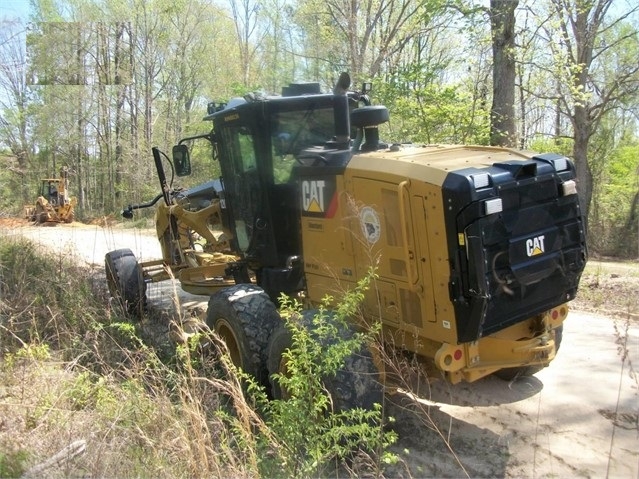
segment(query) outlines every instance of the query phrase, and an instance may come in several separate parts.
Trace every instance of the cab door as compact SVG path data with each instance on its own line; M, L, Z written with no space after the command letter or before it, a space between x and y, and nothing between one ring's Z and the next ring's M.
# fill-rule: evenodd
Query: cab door
M256 234L260 228L264 229L268 225L260 223L259 218L264 217L262 209L263 187L258 169L256 150L250 128L238 124L226 126L217 130L219 142L221 167L223 176L225 206L230 213L232 220L232 229L235 235L235 249L248 257L258 255Z

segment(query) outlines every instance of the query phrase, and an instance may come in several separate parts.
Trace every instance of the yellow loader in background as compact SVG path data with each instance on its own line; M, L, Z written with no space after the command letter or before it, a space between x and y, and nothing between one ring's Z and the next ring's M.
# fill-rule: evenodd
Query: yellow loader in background
M63 167L60 171L60 178L45 178L41 180L41 186L39 194L35 204L25 206L24 211L25 218L38 224L43 224L72 223L75 218L75 207L77 204L77 198L69 196L69 190L68 167Z

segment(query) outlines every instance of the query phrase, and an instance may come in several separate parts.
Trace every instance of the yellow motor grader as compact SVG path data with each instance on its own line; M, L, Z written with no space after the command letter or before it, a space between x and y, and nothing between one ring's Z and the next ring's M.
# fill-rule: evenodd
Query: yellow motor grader
M332 93L321 93L318 83L291 84L280 96L236 99L224 105L210 104L207 119L213 123L213 131L183 140L173 148L173 160L153 149L162 192L151 202L127 207L123 216L132 218L134 209L156 205L157 236L162 246L163 258L152 262L138 262L129 248L110 252L105 259L110 291L130 312L140 312L146 302L146 284L175 277L187 291L210 295L206 323L226 341L234 361L277 394L273 376L283 367L282 354L291 341L277 310L280 294L302 296L311 311L326 295L354 287L376 261L377 277L362 306L369 322L380 321L387 341L430 362L452 383L475 380L496 372L534 372L550 364L559 346L570 300L574 299L587 256L584 223L577 194L574 163L564 156L491 147L399 144L381 141L378 126L390 120L387 108L370 104L366 88L351 92L349 75L343 75ZM200 138L210 142L223 176L188 191L174 189L161 164L168 163L177 177L192 173L188 142ZM371 383L373 363L364 357L349 364L358 365L343 384L359 385L346 392L342 402L354 407L379 399L380 389Z
M60 177L56 178L45 178L41 180L41 185L38 197L34 205L26 205L24 208L24 216L25 218L38 224L54 225L60 223L72 223L75 218L75 207L77 204L77 198L69 196L69 188L68 167L63 167L60 171Z

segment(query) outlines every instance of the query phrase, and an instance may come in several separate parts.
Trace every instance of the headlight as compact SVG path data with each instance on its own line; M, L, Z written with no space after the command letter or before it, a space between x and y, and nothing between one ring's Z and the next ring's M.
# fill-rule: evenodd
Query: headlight
M479 174L471 175L474 185L475 189L479 189L487 187L490 185L490 177L488 173L481 173Z
M563 197L564 196L573 195L573 194L577 194L577 190L576 183L574 180L569 180L567 181L566 181L561 184Z
M492 198L484 202L484 214L489 215L501 212L503 209L502 198Z

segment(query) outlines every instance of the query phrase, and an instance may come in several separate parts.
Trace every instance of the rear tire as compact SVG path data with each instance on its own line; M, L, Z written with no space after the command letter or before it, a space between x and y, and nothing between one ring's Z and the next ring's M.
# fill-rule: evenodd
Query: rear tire
M515 368L505 368L497 371L493 374L504 381L511 381L519 377L527 377L535 374L542 370L546 366L540 365L534 365L532 366L527 366ZM561 344L563 333L563 324L554 329L555 337L555 353L557 353Z
M218 334L226 344L232 361L235 365L254 377L259 384L269 390L268 374L266 365L267 349L270 336L275 328L281 321L280 317L274 304L262 288L248 284L240 284L225 289L212 295L209 300L207 316L207 325Z
M286 362L282 355L286 350L292 348L292 332L283 321L273 332L269 342L267 360L267 367L272 397L275 399L289 399L289 395L287 394L286 390L282 388L278 380L271 375L276 374L287 375Z
M331 395L335 412L339 412L357 408L372 410L376 403L383 404L384 392L383 385L380 380L380 373L376 366L371 352L365 346L360 350L347 356L343 365L337 372L335 376L323 378L324 385ZM282 323L272 334L268 352L268 367L272 394L275 399L286 399L286 392L282 390L278 382L272 375L276 373L286 374L286 363L282 356L284 352L292 346L292 334L286 324ZM303 312L302 324L306 327L310 327L317 310L308 310ZM345 340L350 338L354 332L350 329L341 330L341 339Z
M116 301L125 313L136 319L140 319L146 306L146 284L144 281L142 270L135 256L130 249L119 249L105 254L105 269L108 287L111 295Z

